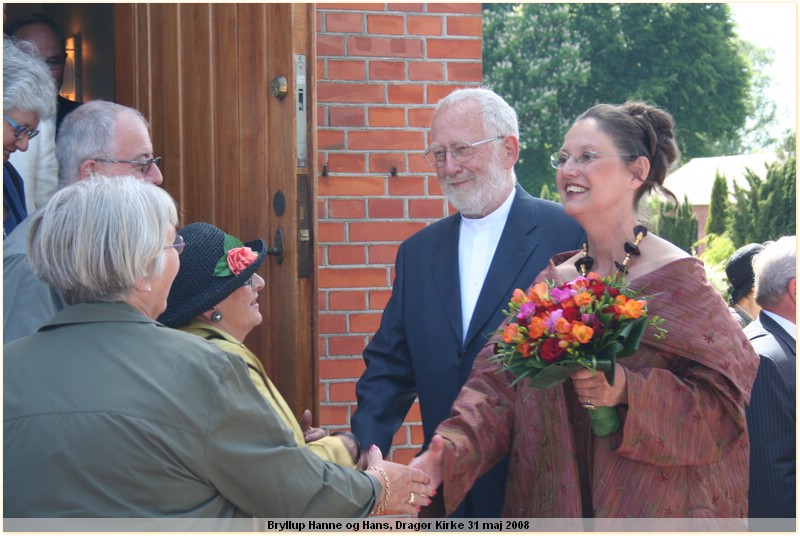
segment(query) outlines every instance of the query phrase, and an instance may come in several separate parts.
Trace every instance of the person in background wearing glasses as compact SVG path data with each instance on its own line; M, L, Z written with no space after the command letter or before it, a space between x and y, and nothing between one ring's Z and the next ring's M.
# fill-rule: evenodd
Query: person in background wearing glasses
M177 212L174 200L162 189L132 177L98 177L62 188L32 220L30 240L31 262L38 276L59 289L69 305L57 313L40 331L4 346L4 467L3 478L4 516L11 518L149 518L186 517L190 526L200 518L366 517L373 509L390 514L414 514L436 490L426 485L430 478L417 470L382 460L376 449L369 456L370 468L362 472L324 461L296 443L292 433L255 387L239 354L224 351L200 337L165 327L155 319L166 310L171 287L183 263L180 255L212 244L176 234ZM252 275L260 286L251 254L239 250L229 265L225 256L220 267L233 271L211 287L235 292ZM420 497L416 507L404 502L411 492ZM255 244L258 254L263 259L263 243ZM238 530L252 528L245 518ZM246 288L252 302L256 291ZM251 321L259 315L253 306ZM231 318L237 313L225 308Z
M595 531L620 531L619 518L736 518L730 526L735 530L746 529L748 477L748 434L744 412L759 361L719 293L708 283L702 262L665 240L647 232L638 222L639 201L648 193L662 194L677 206L676 197L663 186L668 171L679 159L671 114L647 104L633 101L621 105L597 104L579 117L569 130L560 149L551 159L564 209L584 226L588 238L580 250L556 254L533 282L552 281L559 285L590 271L610 278L618 274L647 301L648 313L662 318L666 336L648 326L636 353L616 362L613 386L604 375L583 367L554 388L535 390L525 381L510 386L515 377L492 359L495 343L489 343L477 357L471 374L453 407L453 416L440 425L429 449L414 465L428 472L435 483L442 479L447 512L454 510L477 476L489 469L490 461L511 454L512 459L503 517L544 518L618 518L592 524ZM619 429L607 436L597 436L591 428L589 414L600 406L614 409L621 422ZM677 530L715 530L732 520L726 519L722 524L674 526Z
M59 170L59 188L101 174L105 176L131 175L141 180L158 185L162 184L163 178L158 165L160 158L154 157L147 121L137 110L111 102L96 100L84 104L66 117L58 136L56 151ZM4 242L3 255L3 342L7 343L20 337L33 333L65 305L59 291L38 279L31 268L26 250L30 222L26 219Z
M14 153L9 159L24 178L27 209L29 214L41 206L58 190L58 166L56 156L56 134L65 116L82 104L69 100L57 93L56 110L55 115L41 121L38 128L40 133L35 142L31 143L28 151ZM60 91L63 84L66 55L66 39L62 30L51 18L39 13L22 16L11 22L7 28L7 34L18 40L30 43L36 47L36 54L44 60L56 85L56 92Z
M178 232L189 246L169 295L167 308L158 320L164 324L204 338L226 351L240 356L248 366L252 382L265 399L281 417L287 428L291 430L298 445L304 445L321 458L352 468L362 468L366 460L355 437L348 433L329 435L322 429L311 426L312 414L306 409L299 424L294 413L268 376L262 362L244 343L246 336L264 320L257 299L266 282L256 272L266 256L264 242L258 239L245 244L209 223L197 222L184 227Z
M34 54L33 46L24 42L16 42L4 35L3 68L3 89L4 101L3 112L4 196L3 234L5 250L5 239L28 215L25 193L24 179L9 160L10 155L16 151L27 151L30 141L40 133L36 129L41 119L51 116L55 113L55 85L44 62Z
M419 401L426 447L437 425L449 416L450 408L471 369L473 360L503 317L503 311L515 288L528 284L553 254L579 246L584 234L577 223L558 204L532 197L517 184L514 168L519 156L519 130L517 112L498 95L485 87L456 90L437 104L431 127L431 144L425 154L449 203L458 211L416 233L401 244L397 253L393 291L384 311L379 328L363 353L366 369L356 385L358 407L352 418L353 431L362 444L376 444L386 453L416 397ZM505 460L478 482L453 517L499 517L504 493L507 464Z

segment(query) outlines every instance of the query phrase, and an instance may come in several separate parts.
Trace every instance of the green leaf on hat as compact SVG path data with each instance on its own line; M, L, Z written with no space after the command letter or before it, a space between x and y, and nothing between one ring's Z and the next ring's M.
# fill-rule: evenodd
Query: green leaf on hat
M223 246L224 254L217 262L213 274L214 277L228 277L234 275L228 264L227 253L232 249L239 247L243 247L243 242L231 235L225 233L224 237Z

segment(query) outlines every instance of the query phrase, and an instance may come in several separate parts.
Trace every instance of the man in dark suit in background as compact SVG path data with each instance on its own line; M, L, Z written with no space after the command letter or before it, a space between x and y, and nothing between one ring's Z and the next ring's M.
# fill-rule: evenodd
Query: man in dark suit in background
M382 316L380 327L363 353L366 369L356 386L358 408L352 419L352 429L364 447L376 443L386 454L414 399L419 398L426 448L438 424L448 417L452 404L469 375L475 357L504 318L503 313L515 288L526 288L555 253L578 248L585 235L579 225L556 203L534 198L517 185L514 167L519 157L519 126L516 112L500 97L488 89L464 89L455 91L438 104L431 128L431 146L424 156L434 168L448 202L460 212L424 228L403 242L398 250L392 294ZM499 517L503 501L508 459L480 478L453 517Z
M749 518L796 518L796 423L795 419L796 395L796 236L789 236L765 244L765 248L753 259L756 301L762 309L757 320L746 327L745 332L760 357L760 363L746 415L751 445L749 503ZM771 527L754 527L766 530Z

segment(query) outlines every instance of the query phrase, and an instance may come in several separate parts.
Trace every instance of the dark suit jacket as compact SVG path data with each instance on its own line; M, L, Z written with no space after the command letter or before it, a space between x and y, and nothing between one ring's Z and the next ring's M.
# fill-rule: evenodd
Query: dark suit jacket
M66 115L78 108L82 103L74 101L67 99L60 95L58 95L57 100L56 129L56 134L59 129L62 122Z
M750 452L749 518L773 518L796 517L796 423L795 418L796 396L796 342L778 323L761 311L757 321L749 325L744 330L761 360L746 415L751 446Z
M366 369L356 386L358 408L351 420L353 431L364 447L375 444L386 454L414 399L419 396L425 446L430 441L438 424L449 416L451 406L470 373L475 357L504 318L503 313L515 288L527 288L554 254L578 248L585 235L577 222L565 214L559 204L534 198L517 185L513 203L472 317L465 343L462 344L462 329L458 256L460 214L452 215L423 229L403 242L398 250L392 294L383 314L379 329L363 353ZM476 517L499 517L504 493L507 460L479 479L473 488L472 504L477 510L465 512ZM454 517L464 517L463 506Z

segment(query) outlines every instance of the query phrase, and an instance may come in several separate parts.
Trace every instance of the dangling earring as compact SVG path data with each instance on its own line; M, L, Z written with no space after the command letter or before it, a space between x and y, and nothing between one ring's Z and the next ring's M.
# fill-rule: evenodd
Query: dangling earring
M213 322L217 322L217 323L221 321L223 317L222 313L218 311L214 311L211 315L211 319Z

